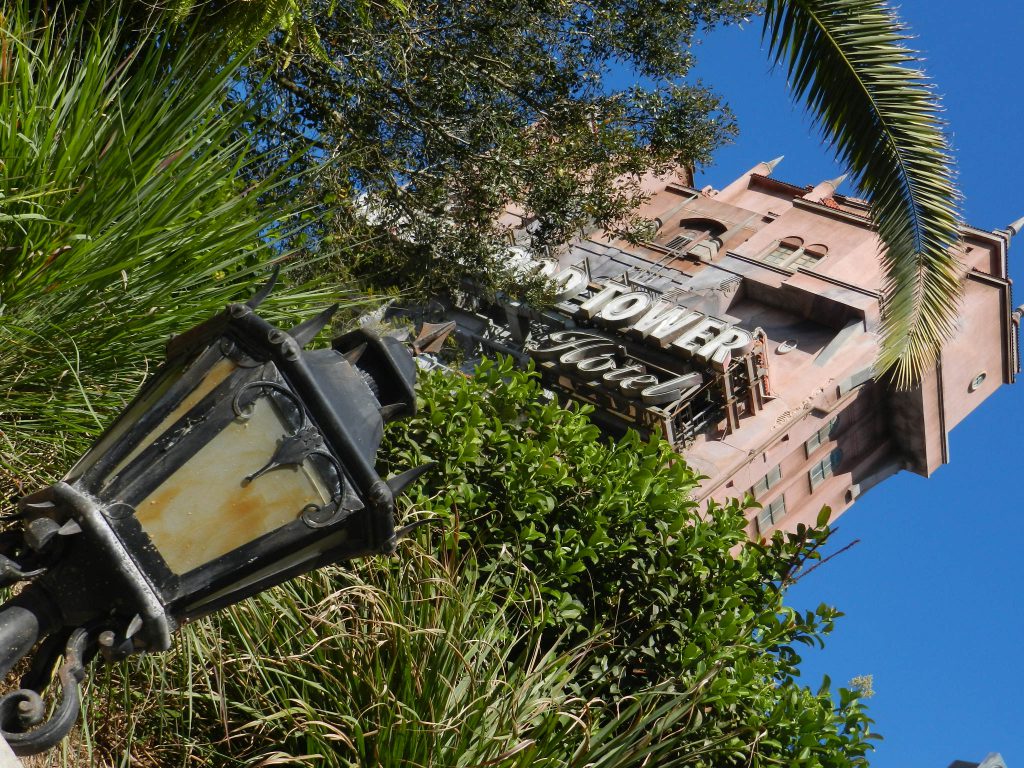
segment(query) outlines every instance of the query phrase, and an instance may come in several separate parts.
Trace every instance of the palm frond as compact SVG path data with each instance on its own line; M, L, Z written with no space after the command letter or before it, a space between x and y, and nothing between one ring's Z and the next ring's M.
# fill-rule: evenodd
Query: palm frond
M876 366L879 373L891 371L895 383L902 388L912 385L933 365L943 344L955 331L961 291L961 267L952 249L959 239L959 214L949 150L939 116L940 104L918 64L920 58L905 44L909 36L885 0L767 0L763 33L775 63L785 63L795 96L806 104L839 157L851 169L871 200L873 221L885 249L882 255L884 273L882 325L883 345Z

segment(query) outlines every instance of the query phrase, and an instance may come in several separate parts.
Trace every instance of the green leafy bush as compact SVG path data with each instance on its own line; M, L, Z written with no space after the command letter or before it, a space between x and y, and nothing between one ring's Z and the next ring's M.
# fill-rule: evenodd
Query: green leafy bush
M437 373L423 378L420 415L390 429L385 459L396 469L429 456L441 465L409 498L417 513L441 518L433 532L403 545L394 559L374 559L309 575L184 630L179 649L171 657L134 660L117 670L105 687L112 702L128 690L134 742L117 732L92 734L104 753L165 765L480 766L546 765L573 768L645 766L864 766L872 735L857 691L812 690L799 684L799 645L820 642L838 613L827 607L803 614L784 605L784 588L826 534L808 530L764 544L744 543L742 511L734 504L701 512L686 496L696 480L661 441L604 441L582 413L549 403L533 374L517 372L505 361L484 365L475 379ZM99 691L91 696L98 725L112 709Z
M392 471L433 459L439 465L409 497L420 514L439 518L440 542L432 543L453 560L470 553L495 586L512 594L522 589L526 570L539 586L546 610L538 615L550 643L559 637L572 644L591 642L586 664L572 682L578 692L610 703L649 689L686 695L691 716L686 739L718 744L717 757L776 754L797 765L811 732L815 733L809 755L840 754L833 736L843 741L842 760L854 760L865 748L866 722L853 694L845 692L838 711L826 690L814 695L796 684L800 660L798 646L821 643L839 612L823 605L813 612L798 612L784 605L784 588L806 561L814 559L827 531L807 529L762 544L747 542L743 510L738 502L701 508L689 497L698 479L662 439L642 440L633 432L615 443L603 440L584 409L564 409L546 397L535 374L520 372L509 359L481 364L474 379L434 373L421 380L421 410L414 419L392 425L385 450ZM821 730L807 730L815 717ZM749 741L761 728L770 733Z
M566 633L573 642L606 628L616 637L595 660L590 676L598 692L629 693L671 677L690 657L710 651L708 631L736 632L763 611L774 611L774 585L805 556L797 543L773 548L745 547L744 517L736 504L701 511L689 496L699 480L663 440L643 441L634 432L615 443L605 441L587 417L587 409L564 409L544 396L537 377L516 371L508 359L497 363L484 362L473 379L456 379L435 373L421 382L421 413L413 420L394 424L389 434L389 466L393 470L435 459L440 466L411 496L414 507L440 518L446 546L457 552L474 551L485 569L494 570L499 583L518 583L517 569L525 566L537 579L548 607L545 619L554 637Z

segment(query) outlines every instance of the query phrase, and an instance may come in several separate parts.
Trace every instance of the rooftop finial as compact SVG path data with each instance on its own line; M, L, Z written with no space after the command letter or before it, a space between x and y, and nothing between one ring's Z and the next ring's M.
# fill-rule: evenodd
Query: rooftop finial
M1024 215L1007 226L1007 230L1009 230L1012 236L1016 236L1024 227Z
M777 165L784 159L784 155L780 155L772 160L764 163L768 168L767 174L771 174L774 170Z
M839 186L845 181L849 174L845 173L841 175L825 182L833 187L833 189L838 189Z
M847 178L847 173L832 179L826 180L819 183L810 190L807 194L803 195L804 199L814 202L819 202L823 203L827 200L831 200L840 184Z

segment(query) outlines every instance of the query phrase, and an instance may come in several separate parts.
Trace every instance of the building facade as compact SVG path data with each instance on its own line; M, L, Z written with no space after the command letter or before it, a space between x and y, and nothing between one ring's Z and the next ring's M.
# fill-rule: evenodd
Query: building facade
M535 265L556 284L556 302L543 312L514 301L466 299L448 311L466 345L533 360L548 387L561 397L593 404L595 420L613 433L632 427L646 434L658 429L703 477L699 498L721 500L750 493L762 507L751 510L749 533L755 537L813 522L825 504L838 516L876 484L904 469L927 477L949 459L948 432L1001 385L1012 383L1020 367L1017 339L1021 312L1013 309L1006 254L1015 227L992 232L966 227L963 232L964 295L959 330L943 350L939 362L914 390L901 392L876 379L873 366L878 353L881 291L880 242L872 229L865 201L837 194L838 179L803 188L773 178L774 162L761 164L720 190L695 188L686 176L644 179L650 198L640 213L654 223L650 239L637 244L595 232ZM530 222L510 212L504 220L512 232L529 228Z

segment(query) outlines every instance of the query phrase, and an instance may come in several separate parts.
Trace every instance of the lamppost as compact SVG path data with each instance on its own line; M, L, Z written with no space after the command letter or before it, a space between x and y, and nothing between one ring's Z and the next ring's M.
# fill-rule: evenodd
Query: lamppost
M79 685L87 663L98 653L110 660L141 652L168 650L177 627L314 568L371 554L392 552L405 530L394 527L395 496L427 468L419 466L385 482L375 471L374 462L385 420L414 412L415 363L400 342L359 330L335 339L330 349L302 349L328 324L335 307L285 333L253 312L273 287L273 279L257 295L170 341L165 364L146 382L136 399L59 483L22 499L13 525L0 535L0 584L29 583L0 609L0 678L35 647L33 660L18 689L0 698L0 733L18 755L45 751L65 737L77 718ZM60 657L61 700L48 719L41 695Z

